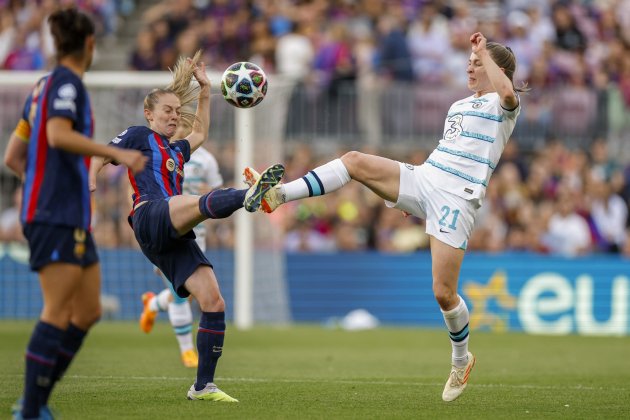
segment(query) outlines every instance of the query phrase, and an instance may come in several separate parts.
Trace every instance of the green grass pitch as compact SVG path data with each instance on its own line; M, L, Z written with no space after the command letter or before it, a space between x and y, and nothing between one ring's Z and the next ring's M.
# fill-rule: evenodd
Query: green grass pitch
M630 337L606 338L571 336L556 337L472 332L470 345L478 360L466 391L455 403L441 401L441 392L450 368L450 345L445 331L389 328L358 332L323 329L317 326L298 326L287 328L258 327L245 333L229 327L223 355L218 368L216 382L224 391L241 400L238 405L185 400L186 392L194 380L195 371L181 366L175 339L167 323L159 322L150 335L142 334L135 323L101 322L90 334L82 351L52 397L51 405L64 420L83 419L170 419L201 418L224 419L395 419L441 418L482 419L543 418L590 419L630 418ZM22 392L23 352L34 322L1 321L0 326L0 418L9 418L10 406Z

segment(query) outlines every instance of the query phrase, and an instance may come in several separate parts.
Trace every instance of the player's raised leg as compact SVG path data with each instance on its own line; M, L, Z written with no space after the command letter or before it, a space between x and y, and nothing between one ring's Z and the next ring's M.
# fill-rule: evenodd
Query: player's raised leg
M309 197L324 195L335 191L341 188L353 179L365 185L382 198L396 203L398 196L400 181L400 171L398 162L382 157L353 151L347 153L339 159L335 159L310 171L300 179L271 188L267 194L263 197L264 203L261 208L267 212L271 212L284 203ZM244 174L246 180L256 172L250 168L245 168Z
M237 402L239 401L222 391L214 384L214 376L218 361L222 354L226 327L225 320L225 303L222 296L213 270L209 266L203 265L198 267L195 271L185 282L185 287L198 301L202 311L197 336L197 348L199 356L199 362L196 381L188 391L187 398L193 400L204 400L222 402Z
M181 195L171 197L169 201L169 213L172 225L181 236L191 230L200 223L207 219L217 219L229 217L235 211L243 207L250 212L258 210L263 196L272 188L280 182L284 173L284 166L277 164L266 169L261 175L258 181L248 189L237 190L232 188L214 190L200 197Z
M443 401L452 401L458 398L466 388L470 373L475 363L475 357L468 351L469 331L469 312L464 300L457 293L457 287L460 270L465 251L461 249L453 248L431 236L431 245L433 280L433 291L444 317L452 347L452 367L442 395Z

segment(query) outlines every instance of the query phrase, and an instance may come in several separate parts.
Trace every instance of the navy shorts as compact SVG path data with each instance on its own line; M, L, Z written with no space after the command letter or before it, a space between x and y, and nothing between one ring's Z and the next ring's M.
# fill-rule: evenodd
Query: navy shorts
M172 284L175 291L182 299L190 295L184 285L186 281L200 265L212 266L196 242L194 233L191 231L182 236L178 234L172 224L169 213L168 200L153 200L147 202L136 209L132 217L131 222L135 236L144 254L154 265L158 267Z
M30 266L33 271L38 271L48 264L60 262L78 265L82 267L86 267L99 261L92 235L89 231L79 228L67 226L51 225L40 223L30 223L25 225L23 231L29 245L30 251Z

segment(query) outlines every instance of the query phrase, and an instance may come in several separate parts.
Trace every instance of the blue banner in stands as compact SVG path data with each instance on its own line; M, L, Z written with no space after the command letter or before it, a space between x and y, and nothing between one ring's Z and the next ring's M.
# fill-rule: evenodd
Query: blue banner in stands
M460 281L460 293L465 299L471 311L470 328L493 331L521 331L544 334L630 335L630 261L616 256L592 256L574 259L520 253L480 254L471 252L465 256ZM364 309L376 317L382 325L432 327L443 328L443 320L432 294L430 254L424 252L412 254L347 253L313 254L288 254L286 260L287 292L293 321L326 324L340 319L355 309ZM135 319L141 311L140 295L147 290L159 291L161 284L151 266L138 250L101 250L105 318L122 319ZM23 249L0 244L0 319L36 318L41 308L41 295L36 276L29 271ZM233 307L233 256L231 252L209 252L210 259L214 262L230 318Z

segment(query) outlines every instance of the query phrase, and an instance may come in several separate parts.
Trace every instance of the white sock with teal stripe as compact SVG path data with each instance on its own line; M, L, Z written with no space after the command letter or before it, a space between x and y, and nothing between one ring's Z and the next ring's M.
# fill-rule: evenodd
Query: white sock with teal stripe
M468 361L469 319L469 312L464 300L458 295L459 299L459 303L455 308L448 311L442 311L446 325L449 331L449 335L452 346L452 363L457 367L462 367L466 365Z
M193 349L192 326L193 317L190 304L187 300L180 303L170 303L168 306L168 310L169 320L173 328L180 347L180 351L183 352Z
M169 289L164 289L157 295L152 298L149 302L149 309L155 312L165 312L169 306L170 298L171 293Z
M309 172L300 179L281 185L281 192L285 198L285 202L296 200L308 197L323 195L337 190L350 182L351 178L343 162L339 159L335 159Z

